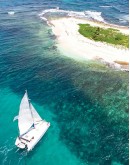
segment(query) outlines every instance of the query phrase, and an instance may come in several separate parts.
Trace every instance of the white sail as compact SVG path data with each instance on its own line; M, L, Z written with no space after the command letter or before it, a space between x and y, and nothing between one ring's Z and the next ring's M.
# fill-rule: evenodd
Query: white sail
M35 109L32 104L30 104L30 108L32 112L33 120L34 118L34 124L36 124L38 122L42 120L42 119L39 115Z
M20 106L18 121L19 131L20 131L20 135L22 135L28 131L29 129L33 124L34 123L33 120L32 114L30 110L30 106L29 104L27 92L26 92L23 98L22 99Z

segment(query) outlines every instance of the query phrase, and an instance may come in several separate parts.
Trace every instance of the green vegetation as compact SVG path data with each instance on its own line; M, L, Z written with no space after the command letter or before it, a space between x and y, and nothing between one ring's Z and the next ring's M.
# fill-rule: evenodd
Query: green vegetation
M120 34L119 30L113 29L111 28L105 29L98 27L91 26L88 24L79 24L80 28L79 29L79 33L83 35L83 36L93 40L95 41L99 41L108 43L116 45L121 45L128 48L129 46L129 36L121 33Z

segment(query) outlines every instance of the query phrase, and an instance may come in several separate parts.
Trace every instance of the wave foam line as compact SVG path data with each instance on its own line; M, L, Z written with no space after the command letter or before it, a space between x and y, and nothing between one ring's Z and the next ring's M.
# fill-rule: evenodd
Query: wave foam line
M98 6L104 8L110 8L114 6L110 6L108 5L106 6Z
M90 10L86 11L80 12L65 10L62 10L57 7L58 8L52 9L47 9L43 11L39 15L41 18L42 19L46 21L47 21L47 17L46 19L45 14L52 13L63 13L67 16L81 18L86 18L91 20L95 20L101 22L105 22L104 18L102 16L102 12L92 11L88 11Z

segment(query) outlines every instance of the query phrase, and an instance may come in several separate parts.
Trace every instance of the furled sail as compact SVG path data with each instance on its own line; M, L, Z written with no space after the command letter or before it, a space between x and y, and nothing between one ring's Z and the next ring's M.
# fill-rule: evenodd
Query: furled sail
M32 112L33 120L34 118L34 124L36 124L38 122L42 120L42 119L39 115L35 109L32 104L30 104L30 108Z
M22 99L20 106L18 121L19 131L20 131L20 135L22 135L27 132L34 123L32 115L30 108L30 104L28 98L27 91Z

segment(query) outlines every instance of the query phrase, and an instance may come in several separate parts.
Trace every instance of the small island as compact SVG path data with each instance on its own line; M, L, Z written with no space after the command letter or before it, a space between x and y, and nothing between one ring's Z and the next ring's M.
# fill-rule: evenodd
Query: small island
M96 26L92 26L89 24L79 24L79 33L83 35L83 36L93 40L95 41L99 41L104 42L115 45L119 45L123 46L127 48L129 47L129 36L124 34L120 32L119 31L119 30L111 28L104 29L98 26L94 27Z
M63 18L58 18L52 19L48 21L50 26L51 26L53 33L56 35L57 39L57 46L60 51L66 56L72 58L76 60L86 62L84 61L93 60L99 61L113 68L124 70L128 70L129 60L129 54L128 41L129 29L126 27L122 27L115 25L107 24L95 21L91 21L89 20L72 17L61 17Z

